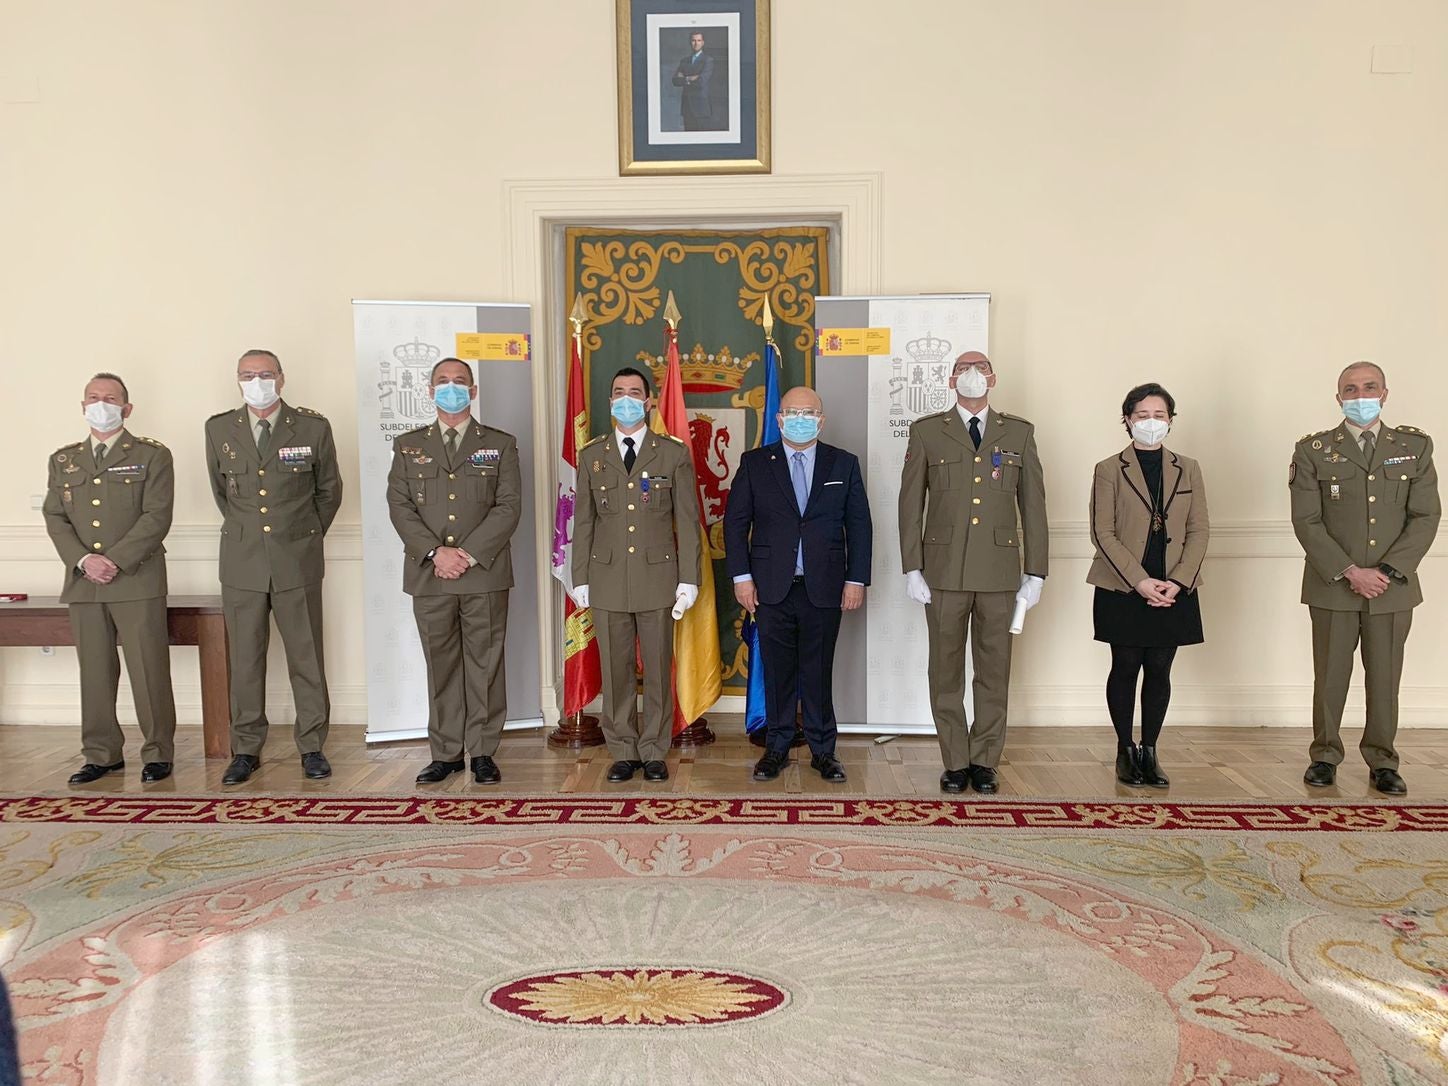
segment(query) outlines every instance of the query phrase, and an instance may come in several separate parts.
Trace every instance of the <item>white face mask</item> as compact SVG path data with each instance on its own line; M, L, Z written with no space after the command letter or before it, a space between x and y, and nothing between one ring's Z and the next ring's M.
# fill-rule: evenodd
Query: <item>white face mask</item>
M258 410L264 410L270 407L278 401L279 397L276 392L276 381L272 379L251 378L239 381L244 401L250 406Z
M956 379L955 388L959 395L968 399L979 399L985 397L989 389L988 378L973 367L961 373Z
M93 430L102 433L108 433L120 429L123 419L123 408L119 405L104 401L95 401L85 406L84 413L86 419Z
M1150 418L1132 421L1130 428L1132 437L1138 444L1149 447L1153 447L1161 443L1170 430L1170 423L1166 420Z

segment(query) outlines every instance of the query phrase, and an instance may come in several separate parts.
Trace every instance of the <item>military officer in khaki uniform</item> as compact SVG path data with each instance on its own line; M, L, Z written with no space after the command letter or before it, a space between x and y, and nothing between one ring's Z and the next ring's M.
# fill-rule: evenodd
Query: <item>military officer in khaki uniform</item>
M1338 400L1346 418L1333 428L1304 437L1297 443L1289 473L1293 526L1306 554L1301 601L1308 605L1312 623L1314 664L1313 737L1305 783L1318 787L1331 785L1344 755L1340 726L1356 648L1361 641L1366 685L1366 725L1360 745L1374 789L1393 796L1407 793L1394 744L1397 727L1399 685L1413 609L1423 600L1417 569L1436 536L1441 510L1431 439L1413 426L1386 427L1378 416L1389 395L1385 377L1378 365L1360 361L1347 367L1338 378Z
M205 425L207 468L217 506L223 514L219 567L231 669L231 760L222 783L243 783L257 769L268 728L265 706L267 652L273 613L285 649L295 704L295 737L306 776L318 780L332 772L322 749L328 729L330 706L324 668L322 604L323 539L341 504L342 486L330 424L319 412L289 405L280 398L285 379L280 361L270 351L254 350L243 354L236 369L245 405L211 417Z
M59 599L67 603L80 663L83 755L86 764L69 779L72 784L89 783L123 767L123 734L115 714L120 669L116 639L122 644L142 736L143 782L160 781L171 775L174 756L175 709L171 682L167 614L167 581L163 541L172 523L174 492L173 460L169 450L154 440L133 436L123 424L133 411L124 382L112 373L99 373L87 384L81 407L92 432L87 440L57 449L50 457L48 486L43 508L47 531L67 569Z
M451 357L435 364L431 378L438 422L397 436L388 484L389 515L405 547L404 591L411 596L427 667L429 694L428 732L432 761L416 776L417 784L437 783L464 768L464 750L471 756L474 781L488 785L502 780L493 758L501 739L507 708L504 656L509 589L514 585L509 545L521 513L521 473L516 439L510 434L476 422L470 412L477 391L470 366Z
M612 379L610 409L616 429L591 441L579 451L573 548L574 601L584 607L591 606L600 647L603 674L604 734L614 762L608 772L609 781L627 781L640 767L647 781L666 781L673 712L673 623L697 600L700 573L699 510L695 477L689 452L680 440L650 431L645 424L652 401L649 379L637 369L624 368ZM639 644L644 667L644 711L636 724L635 642Z
M899 497L899 523L902 564L911 598L925 605L929 645L928 673L933 715L944 763L941 790L958 794L971 785L984 794L998 791L996 768L1004 746L1011 656L1010 624L1017 599L1034 607L1048 571L1048 533L1043 474L1030 421L989 408L988 399L997 379L989 358L972 350L957 357L952 374L957 404L944 412L917 419L911 428ZM969 634L974 669L972 725L968 730L964 710L964 654Z

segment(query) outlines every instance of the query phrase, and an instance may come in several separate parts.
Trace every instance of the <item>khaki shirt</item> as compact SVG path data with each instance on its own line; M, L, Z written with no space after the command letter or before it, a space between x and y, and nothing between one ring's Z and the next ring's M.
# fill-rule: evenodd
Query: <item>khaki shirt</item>
M47 531L67 569L60 596L62 602L115 602L164 597L168 591L163 541L172 523L174 500L174 474L172 454L156 440L133 436L124 428L108 442L104 466L95 464L93 443L84 440L58 449L49 458L49 478L43 510ZM116 577L106 586L87 581L76 565L86 554L104 554L120 568Z
M1387 613L1411 609L1423 600L1417 569L1435 537L1441 515L1432 439L1414 426L1381 427L1370 462L1345 421L1334 428L1303 437L1296 445L1289 473L1293 528L1306 553L1301 602L1329 610ZM1371 568L1386 563L1405 577L1403 583L1393 578L1383 594L1370 602L1355 593L1342 574L1350 565Z
M590 605L605 611L636 612L672 608L678 583L700 584L701 528L696 481L688 450L678 439L644 429L634 436L641 442L632 472L626 472L611 432L593 440L579 450L572 560L574 585L590 585Z
M387 492L390 519L402 540L407 561L403 573L403 590L410 595L472 594L506 590L513 586L510 540L518 524L522 506L520 463L515 436L473 421L462 425L455 457L449 462L441 426L436 423L396 436ZM462 548L476 563L455 581L437 577L427 554L441 546Z
M1024 554L1024 573L1041 577L1047 576L1049 543L1043 472L1034 440L1034 425L1023 419L991 409L978 451L954 404L945 411L917 419L911 426L899 497L899 531L903 573L921 569L930 588L953 591L1015 591L1019 588Z
M248 409L244 406L211 417L205 424L207 470L216 503L223 516L218 577L223 585L254 591L285 590L319 582L324 574L323 539L342 502L342 485L331 428L326 418L309 408L291 407L284 400L270 418L273 423L265 454L258 454Z

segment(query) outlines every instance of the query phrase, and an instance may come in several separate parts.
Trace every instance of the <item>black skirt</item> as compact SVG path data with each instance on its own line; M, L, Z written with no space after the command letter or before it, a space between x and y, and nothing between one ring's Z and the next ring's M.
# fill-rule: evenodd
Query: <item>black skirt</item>
M1093 610L1095 640L1117 645L1151 648L1201 644L1204 640L1199 600L1197 592L1182 590L1170 608L1154 608L1135 591L1117 592L1097 586L1095 590Z

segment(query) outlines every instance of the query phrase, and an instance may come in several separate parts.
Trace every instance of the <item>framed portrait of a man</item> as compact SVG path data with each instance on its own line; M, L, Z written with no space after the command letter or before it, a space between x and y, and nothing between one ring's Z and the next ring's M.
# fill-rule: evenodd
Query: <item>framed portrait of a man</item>
M620 174L770 172L770 0L616 0L619 98Z

